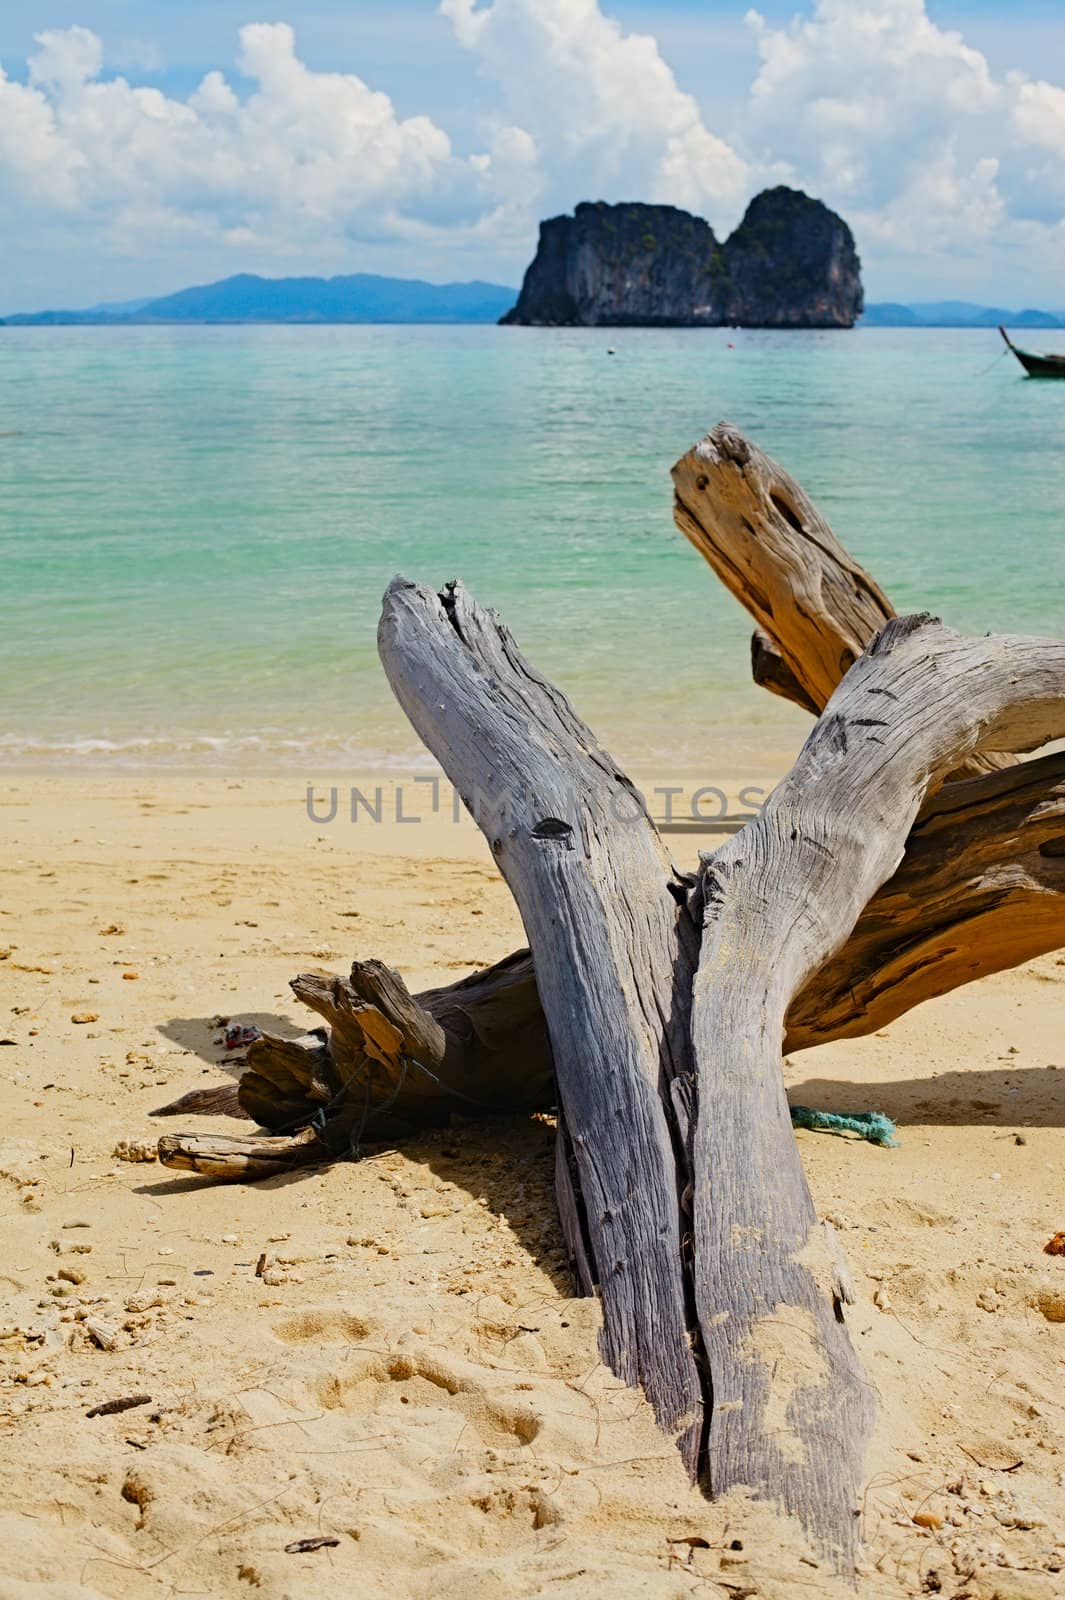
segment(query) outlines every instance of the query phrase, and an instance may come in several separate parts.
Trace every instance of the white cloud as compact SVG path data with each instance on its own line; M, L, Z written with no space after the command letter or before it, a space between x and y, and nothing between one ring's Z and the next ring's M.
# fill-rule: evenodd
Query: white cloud
M529 252L538 216L587 196L648 197L732 215L745 197L747 174L743 161L705 126L694 98L681 91L652 38L625 33L590 0L501 0L483 9L462 0L443 0L457 40L473 51L498 87L501 105L483 131L483 150L457 156L446 131L424 114L401 118L390 99L354 74L314 71L300 59L290 26L254 22L240 29L237 68L252 89L214 69L184 101L105 72L101 40L82 26L40 33L24 84L0 75L0 215L7 212L9 238L35 218L40 236L63 220L72 247L112 258L239 254L233 265L300 257L356 265L354 246L380 254L389 244L407 256L442 246L509 256L513 272Z
M528 158L527 139L519 130L498 129L493 148L481 157L457 158L446 133L425 116L398 118L390 99L351 74L313 72L298 58L292 29L285 24L252 24L241 29L238 68L254 88L242 99L220 72L210 72L186 102L102 73L103 55L99 38L81 27L41 33L24 85L0 76L0 202L21 216L60 210L101 248L146 254L170 241L216 243L294 253L363 238L400 238L507 225L507 187Z
M506 117L527 130L537 150L549 204L568 210L578 198L643 199L668 202L705 212L718 227L734 221L750 190L747 163L730 145L707 128L695 98L679 88L653 37L627 32L601 11L597 0L496 0L479 6L476 0L440 0L440 12L449 19L460 43L477 56L484 72L499 88Z
M40 49L30 60L30 82L58 90L73 90L99 74L103 63L102 42L86 28L76 26L65 30L49 30L35 36Z
M100 40L82 26L42 32L22 81L0 74L0 219L5 225L5 277L26 304L41 304L41 266L70 282L64 252L98 275L87 298L175 286L188 276L237 270L375 270L516 277L531 252L537 218L586 198L647 198L689 206L726 232L751 193L768 182L793 181L838 208L853 223L875 295L914 296L921 290L1055 300L1065 225L1065 87L998 64L928 16L924 0L806 0L807 10L785 26L747 15L757 59L742 102L732 93L729 137L676 76L651 35L626 31L593 0L438 0L457 47L470 53L489 90L473 153L457 151L439 118L400 115L390 98L353 73L315 71L302 60L288 24L251 23L240 31L236 74L212 70L184 100L108 73Z
M1018 72L999 72L955 30L940 27L928 16L924 0L816 0L811 16L772 28L755 12L748 13L761 59L751 91L747 136L763 162L784 160L789 178L820 193L848 217L883 278L888 272L945 279L952 269L960 286L1017 273L1021 247L1032 254L1028 277L1048 277L1061 240L1057 228L1065 195L1060 168L1050 173L1046 159L1065 154L1065 93L1048 84L1035 84Z

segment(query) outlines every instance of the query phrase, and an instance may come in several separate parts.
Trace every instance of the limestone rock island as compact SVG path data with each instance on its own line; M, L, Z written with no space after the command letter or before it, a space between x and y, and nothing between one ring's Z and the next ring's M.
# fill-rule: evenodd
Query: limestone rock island
M580 203L572 216L564 215L541 222L537 254L527 270L517 304L501 318L502 323L547 326L738 326L784 328L851 328L863 307L860 264L850 227L821 202L788 187L776 187L755 196L737 230L722 245L706 221L671 205Z

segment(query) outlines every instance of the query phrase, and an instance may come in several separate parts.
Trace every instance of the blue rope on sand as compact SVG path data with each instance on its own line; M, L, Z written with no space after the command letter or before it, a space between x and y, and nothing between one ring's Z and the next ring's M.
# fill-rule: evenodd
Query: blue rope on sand
M790 1106L792 1126L811 1130L836 1133L853 1132L869 1142L888 1148L898 1147L900 1143L894 1136L897 1131L896 1124L884 1114L879 1112L853 1113L831 1113L803 1106Z

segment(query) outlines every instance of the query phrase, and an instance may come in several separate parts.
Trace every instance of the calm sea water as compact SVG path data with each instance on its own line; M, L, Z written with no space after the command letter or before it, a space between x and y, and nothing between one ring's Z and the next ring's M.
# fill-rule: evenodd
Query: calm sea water
M845 334L332 327L328 328L0 330L0 762L228 764L332 769L408 763L418 748L376 663L375 628L383 585L397 570L435 584L458 574L509 622L526 652L563 686L611 750L638 769L738 764L796 745L806 719L748 684L748 620L672 526L669 465L721 417L740 425L797 476L900 609L932 608L960 627L1065 634L1065 386L1027 381L992 333L871 330Z

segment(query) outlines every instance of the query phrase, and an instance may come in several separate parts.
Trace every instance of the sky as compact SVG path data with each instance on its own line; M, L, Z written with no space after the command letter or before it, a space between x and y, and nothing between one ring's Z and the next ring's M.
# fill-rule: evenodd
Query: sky
M1065 306L1065 9L1060 0L760 0L462 0L321 0L313 6L253 0L0 0L0 313L144 297L243 271L272 275L371 271L443 281L475 277L516 285L535 248L537 221L587 199L664 201L699 212L725 238L756 191L776 182L801 187L838 210L855 230L869 300L967 299L1014 308Z

